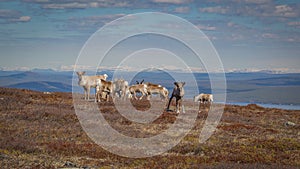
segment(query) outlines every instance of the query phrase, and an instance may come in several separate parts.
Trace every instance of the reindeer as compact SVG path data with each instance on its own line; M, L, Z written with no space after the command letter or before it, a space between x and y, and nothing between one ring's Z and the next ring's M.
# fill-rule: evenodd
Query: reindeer
M145 84L136 84L131 86L130 86L128 90L129 93L128 98L130 98L135 97L133 98L138 99L136 96L136 92L140 92L142 95L139 99L139 100L143 99L141 98L146 95L147 97L147 85Z
M206 94L202 93L196 96L194 96L194 102L196 102L200 101L200 103L205 103L203 104L208 103L212 103L213 101L213 95L211 94Z
M113 93L113 82L109 81L106 81L102 79L97 79L96 83L95 94L95 102L101 102L101 99L104 93L105 95L106 93L105 97L107 102L109 101L109 96L112 92ZM113 99L113 94L112 96Z
M205 104L207 103L211 104L213 101L213 95L211 94L206 94L202 93L196 96L194 96L194 102L196 102L200 101L199 108L199 114L201 111L201 103Z
M168 90L164 87L160 85L151 83L149 82L148 82L144 84L148 85L147 86L147 99L150 100L150 97L154 94L159 94L161 99L164 100L164 99L168 99L168 94L169 94Z
M182 105L182 101L184 94L184 90L183 86L185 85L185 82L174 82L175 88L174 86L172 94L169 100L168 107L167 105L167 110L169 110L169 107L173 97L177 98L176 99L176 113L180 113L180 112Z
M98 79L107 80L105 79L109 76L106 74L102 75L88 76L85 75L86 72L84 71L82 72L76 72L78 76L79 79L78 84L78 85L83 87L84 89L84 98L85 100L89 100L90 93L90 89L91 87L96 88L96 80Z
M123 99L127 98L125 96L128 89L128 82L126 80L122 79L116 79L118 80L114 80L113 83L113 94L114 96L117 92L119 96L119 97Z
M143 84L144 82L144 78L141 82L137 81L136 80L136 84Z
M165 87L162 87L162 86L158 84L154 84L149 82L144 83L144 78L141 82L137 81L136 80L136 84L146 84L147 86L147 100L150 100L150 97L154 94L160 94L161 99L164 100L162 99L167 99L168 97L169 92L168 91Z

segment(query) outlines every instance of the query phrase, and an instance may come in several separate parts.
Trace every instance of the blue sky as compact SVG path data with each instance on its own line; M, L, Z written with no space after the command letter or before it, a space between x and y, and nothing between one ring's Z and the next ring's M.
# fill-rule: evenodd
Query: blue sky
M122 1L108 0L33 0L11 1L0 0L0 54L1 58L0 67L4 69L29 69L36 68L71 69L82 47L91 35L104 25L125 15L143 12L162 12L175 15L183 18L195 25L205 33L212 42L219 54L226 71L243 69L252 70L258 70L267 69L299 72L300 54L300 2L296 0L229 0L225 1L219 0L152 0L144 1L126 0Z

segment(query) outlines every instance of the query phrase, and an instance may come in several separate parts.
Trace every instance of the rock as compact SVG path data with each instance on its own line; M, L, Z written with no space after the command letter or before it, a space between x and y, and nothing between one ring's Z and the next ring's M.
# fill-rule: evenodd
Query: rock
M292 122L288 121L285 123L285 126L295 126L296 124Z

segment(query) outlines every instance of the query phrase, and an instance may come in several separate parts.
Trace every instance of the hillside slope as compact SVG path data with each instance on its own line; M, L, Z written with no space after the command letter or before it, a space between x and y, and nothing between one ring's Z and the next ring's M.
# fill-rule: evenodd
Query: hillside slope
M300 167L300 111L293 111L263 108L256 105L240 106L226 106L221 122L211 138L203 144L199 144L198 138L207 115L208 106L202 107L195 123L195 127L191 131L176 147L161 155L148 158L134 159L117 156L103 149L91 141L82 129L74 111L71 93L52 93L48 94L27 90L0 88L0 167L5 168L56 168L65 167L114 168L296 168ZM118 116L112 103L101 103L98 108L105 109L104 115L116 129L121 128L136 129L137 124L129 122ZM158 132L155 130L164 128L173 123L177 116L171 112L164 112L158 119L153 122L153 127L143 131L137 131L140 136ZM192 108L193 103L185 103L186 109ZM133 103L139 107L145 103ZM296 125L286 125L286 122L292 122Z

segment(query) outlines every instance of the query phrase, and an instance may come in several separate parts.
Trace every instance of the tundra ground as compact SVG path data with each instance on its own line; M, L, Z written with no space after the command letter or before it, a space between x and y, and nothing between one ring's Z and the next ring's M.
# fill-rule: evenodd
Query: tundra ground
M176 146L162 155L146 158L128 158L115 155L105 150L93 142L83 130L75 113L71 93L45 93L26 90L0 88L0 168L53 168L74 167L105 168L300 168L300 111L263 108L253 104L245 106L226 105L221 121L213 135L204 144L199 144L198 139L210 106L203 106L197 116L194 127L184 139ZM164 131L175 121L178 115L173 112L164 112L154 121L146 127L134 123L119 115L112 102L107 103L97 103L105 118L116 130L122 130L123 134L135 137L150 137ZM140 101L131 101L134 107L141 110L149 108L149 103L145 100ZM185 101L186 114L189 115L189 110L195 107L193 101ZM90 102L86 104L96 104Z

